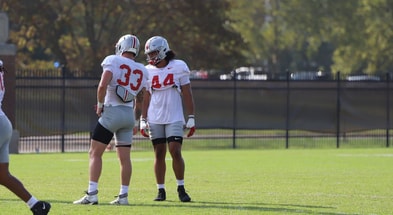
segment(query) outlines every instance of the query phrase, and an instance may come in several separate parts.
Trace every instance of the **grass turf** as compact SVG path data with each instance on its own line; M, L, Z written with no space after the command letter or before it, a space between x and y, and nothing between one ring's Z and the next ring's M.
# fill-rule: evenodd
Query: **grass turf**
M133 173L129 196L130 206L113 206L108 204L119 191L119 166L115 152L105 152L103 170L99 185L99 206L73 205L73 201L83 196L83 191L87 189L88 181L88 153L40 154L25 154L11 155L10 169L37 198L51 202L52 206L51 214L61 215L86 214L209 214L323 214L327 215L344 214L392 214L393 192L393 152L391 148L381 148L377 149L307 149L253 150L184 150L183 155L186 162L186 188L193 201L189 203L180 203L177 197L176 185L169 155L167 155L167 202L153 202L156 192L153 170L153 153L149 151L132 151ZM26 205L4 187L0 187L0 202L1 214L31 214Z

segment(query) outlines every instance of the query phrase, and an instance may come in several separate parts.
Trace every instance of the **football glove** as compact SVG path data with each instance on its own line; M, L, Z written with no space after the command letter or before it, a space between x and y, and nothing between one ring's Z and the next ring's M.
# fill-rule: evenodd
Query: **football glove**
M140 124L140 130L141 134L145 137L149 137L148 131L149 129L148 123L147 123L146 119L142 118L141 117Z
M195 130L195 122L194 115L189 115L188 118L186 125L186 129L189 129L189 131L187 135L187 137L190 137L194 134Z

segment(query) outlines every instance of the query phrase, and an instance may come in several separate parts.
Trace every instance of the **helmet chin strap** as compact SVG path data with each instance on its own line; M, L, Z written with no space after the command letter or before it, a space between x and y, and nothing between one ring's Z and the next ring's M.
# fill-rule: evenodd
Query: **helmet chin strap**
M148 64L149 63L151 65L155 66L160 62L157 62L153 60L149 60Z
M154 59L147 60L149 61L147 62L151 65L157 66L162 60L157 60L156 56Z
M156 66L162 61L157 61L153 64Z
M156 66L164 60L165 60L165 58L161 59L158 54L157 52L157 56L156 54L153 58L148 57L147 59L149 64L152 65Z
M156 66L162 61L155 62L157 61L149 61L150 66L151 65Z

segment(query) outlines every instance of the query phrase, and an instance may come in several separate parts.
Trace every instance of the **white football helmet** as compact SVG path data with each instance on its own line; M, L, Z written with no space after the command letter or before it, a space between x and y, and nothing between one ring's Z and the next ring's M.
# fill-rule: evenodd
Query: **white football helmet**
M136 36L129 34L122 36L117 43L115 47L115 53L116 55L120 55L125 52L130 52L135 54L135 56L137 56L139 52L140 44L139 40Z
M166 53L171 50L170 49L168 43L166 39L160 36L154 36L147 41L145 45L145 53L147 56L147 60L149 64L155 65L157 64L166 57ZM153 52L157 52L157 55L156 55L151 58L148 54Z

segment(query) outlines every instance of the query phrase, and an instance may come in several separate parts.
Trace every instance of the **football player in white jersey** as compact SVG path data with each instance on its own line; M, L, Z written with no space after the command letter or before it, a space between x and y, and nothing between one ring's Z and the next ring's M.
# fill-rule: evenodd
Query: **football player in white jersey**
M140 129L142 135L150 138L152 142L155 154L154 169L157 184L158 194L154 201L166 201L165 182L166 165L165 161L167 146L172 158L172 166L177 182L178 198L183 202L189 202L191 199L184 189L184 182L185 164L181 152L183 140L183 134L185 127L187 130L187 137L192 136L195 131L194 108L194 103L190 81L190 71L187 65L183 60L175 59L175 53L169 47L167 40L160 36L154 36L147 41L145 45L145 52L149 64L146 67L149 73L149 78L147 87L147 91L144 95ZM187 122L185 121L183 109L183 102L186 110Z
M92 135L89 153L89 184L85 196L73 203L76 204L98 204L98 183L102 168L102 156L107 146L111 141L114 135L117 155L120 163L121 184L119 194L111 204L124 205L128 205L128 194L130 181L132 173L132 167L130 155L133 134L137 133L136 120L140 117L143 95L148 77L148 73L144 65L134 61L139 51L140 45L138 38L130 33L121 37L116 45L116 55L110 55L105 58L101 64L103 71L100 82L97 89L97 102L96 113L99 117L97 124Z
M11 140L12 134L12 125L5 113L3 111L1 107L5 92L4 79L4 74L6 71L3 65L3 61L0 60L0 184L4 186L25 202L30 208L34 215L45 215L49 212L51 207L50 203L43 201L39 201L33 196L29 192L20 181L9 172L9 145Z

